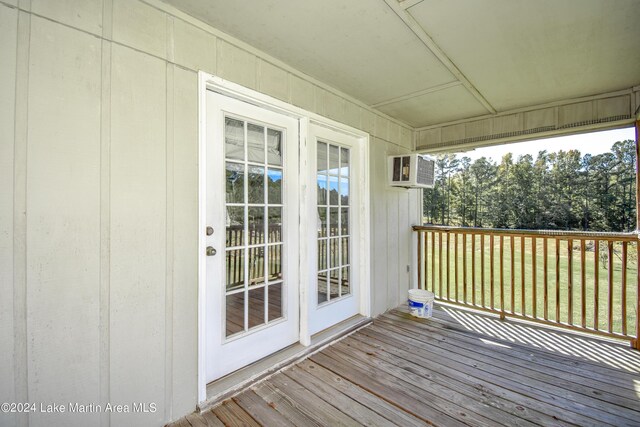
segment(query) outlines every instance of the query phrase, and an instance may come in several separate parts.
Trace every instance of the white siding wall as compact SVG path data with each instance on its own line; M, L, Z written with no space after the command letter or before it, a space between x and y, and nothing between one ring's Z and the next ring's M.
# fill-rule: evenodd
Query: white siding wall
M0 401L111 403L154 402L159 406L155 414L122 415L118 414L0 415L0 425L158 425L192 411L197 403L197 309L198 117L197 70L203 70L371 133L372 273L372 308L375 316L404 300L410 280L411 225L418 220L419 191L391 190L386 183L386 155L412 150L412 130L372 111L356 101L254 49L153 0L148 3L131 0L0 0L0 255Z

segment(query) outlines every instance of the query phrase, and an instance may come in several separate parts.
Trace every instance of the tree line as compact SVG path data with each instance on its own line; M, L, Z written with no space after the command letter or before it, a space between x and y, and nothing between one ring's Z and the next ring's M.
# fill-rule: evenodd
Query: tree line
M636 230L636 213L635 140L626 140L614 143L609 152L596 155L582 154L577 150L552 152L540 151L536 158L527 154L516 158L510 153L505 154L499 164L483 156L473 161L468 157L455 154L444 154L436 157L436 180L434 188L424 190L423 202L425 222L433 224L497 228L582 230L619 232Z

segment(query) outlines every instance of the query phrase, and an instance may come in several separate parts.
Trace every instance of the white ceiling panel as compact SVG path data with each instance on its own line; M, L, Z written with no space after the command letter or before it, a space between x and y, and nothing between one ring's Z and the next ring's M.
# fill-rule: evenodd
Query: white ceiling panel
M488 101L499 111L629 88L640 83L640 0L426 0L409 9L410 13Z
M163 0L204 22L273 56L295 68L356 98L410 125L421 127L498 112L611 92L640 85L640 0L406 0L398 5L392 0L262 0L248 1L208 0ZM489 103L483 108L477 99Z
M473 117L486 114L486 110L462 85L449 88L378 107L379 110L393 117L400 117L410 125L414 127L420 127L455 120L461 117Z
M270 0L248 1L208 0L163 0L187 13L281 60L303 72L337 88L369 104L377 103L455 80L453 76L407 27L382 0Z

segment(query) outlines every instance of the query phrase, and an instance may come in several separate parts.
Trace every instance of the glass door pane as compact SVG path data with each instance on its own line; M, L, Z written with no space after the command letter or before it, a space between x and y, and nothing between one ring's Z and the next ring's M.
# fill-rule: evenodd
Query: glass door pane
M325 303L342 297L351 293L349 274L350 259L349 254L350 228L349 224L350 210L349 201L351 168L350 163L350 149L332 143L318 141L316 154L317 158L317 219L318 253L317 304Z
M226 337L241 335L248 331L283 318L284 309L282 305L283 295L286 289L282 272L283 226L283 185L285 179L282 166L283 138L282 130L234 117L225 117L226 210L226 257L225 261L226 275Z

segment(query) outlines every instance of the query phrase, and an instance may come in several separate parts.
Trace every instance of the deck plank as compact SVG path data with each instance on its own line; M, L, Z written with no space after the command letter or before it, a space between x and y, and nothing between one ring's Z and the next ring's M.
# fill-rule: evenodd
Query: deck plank
M434 316L426 322L435 327L441 328L453 333L469 337L474 336L508 342L514 348L526 353L532 349L543 354L543 360L548 359L574 366L585 372L603 373L602 380L607 382L607 378L619 378L626 380L630 374L640 378L640 352L631 351L626 344L615 343L591 336L579 335L559 329L553 329L540 325L501 321L497 317L480 313L441 307L433 310ZM381 316L393 316L424 323L422 319L417 319L411 316L406 306L401 306ZM577 353L585 357L566 359L573 353ZM463 325L466 320L471 320L473 325ZM588 358L592 355L598 356L595 358ZM473 326L475 330L469 330Z
M207 421L203 418L201 414L195 413L192 414L188 415L187 414L186 419L191 426L194 427L208 427L208 425Z
M448 306L436 307L431 319L414 319L403 305L377 317L373 323L300 362L273 375L208 411L183 418L172 424L179 427L260 426L352 426L361 425L417 427L423 425L456 426L492 426L503 425L529 427L535 425L566 427L574 426L640 426L640 396L636 390L640 384L640 353L613 342L510 321L501 321L494 317Z
M419 368L408 363L401 367L386 361L375 353L375 348L370 351L363 349L365 343L359 342L355 343L351 341L342 341L331 348L345 356L367 364L373 369L378 369L400 380L406 388L412 392L422 396L424 400L429 400L432 404L437 405L438 409L452 416L458 416L461 412L465 414L463 419L470 419L472 425L481 426L508 425L527 427L533 427L535 424L518 417L512 417L500 410L483 401L470 399L450 385L444 386L425 376L421 376Z
M346 378L353 383L390 402L402 409L430 424L449 426L463 426L467 424L457 419L466 416L462 411L454 417L444 413L433 407L429 401L425 401L412 393L408 392L402 385L390 379L385 375L373 370L366 370L356 365L351 361L345 361L340 357L331 357L335 354L328 349L320 353L313 355L310 359L314 362Z
M305 360L298 364L299 367L324 382L330 385L339 391L368 407L396 425L417 427L424 426L424 422L408 413L401 410L397 407L373 394L369 393L365 390L352 383L344 378L309 360Z
M284 394L297 403L299 408L308 416L312 418L321 424L326 424L334 426L348 426L359 425L354 419L338 410L337 408L323 400L308 389L303 385L283 374L272 378L268 381L276 387Z
M600 366L601 370L597 371L593 363L581 363L570 357L555 355L551 356L543 350L531 347L523 349L519 345L504 341L484 339L484 343L467 334L459 333L454 334L433 322L425 323L416 322L413 324L409 322L402 316L397 316L393 313L388 316L382 317L376 320L381 323L390 323L404 328L409 326L419 328L433 336L441 338L448 337L477 348L479 352L500 360L506 361L511 364L525 366L543 373L547 372L551 369L559 372L563 377L572 382L599 389L615 394L635 399L636 395L634 382L630 378L640 381L640 375L629 373L619 376L613 376L613 368ZM504 345L497 347L486 342L493 342Z
M212 410L215 415L223 422L226 427L261 427L257 422L230 398Z
M365 425L370 425L382 427L392 427L395 425L366 406L336 390L328 384L320 380L303 370L295 366L285 371L286 376L302 384L318 396L355 420L360 424Z
M493 367L501 372L512 372L517 375L523 375L536 384L545 383L550 385L549 390L558 392L560 397L573 398L588 405L593 404L600 405L600 402L593 402L593 399L602 400L616 407L611 409L611 413L628 413L627 409L634 410L628 416L633 419L640 408L640 403L634 393L624 389L618 388L599 382L594 382L578 376L567 375L564 370L538 369L535 363L503 355L504 349L497 351L491 345L476 341L471 343L467 341L451 344L458 337L448 334L449 344L441 340L434 340L433 329L427 334L424 330L424 326L417 323L403 322L395 325L430 340L439 346L446 347L463 355L467 355L478 361ZM467 344L469 349L473 349L472 356L467 349ZM589 400L585 401L580 395L586 396ZM385 322L381 320L380 325ZM633 381L628 383L634 385Z
M207 427L224 427L224 423L218 418L215 415L211 410L208 410L201 413L202 416L207 423Z
M385 335L370 331L366 331L362 336L354 337L354 339L364 340L374 350L378 351L378 355L386 360L403 365L409 362L427 369L421 375L428 375L438 381L450 381L452 385L469 397L483 401L513 415L527 419L534 423L542 425L554 424L559 425L597 425L596 421L547 404L542 403L535 399L496 385L486 382L461 368L453 369L446 365L444 358L434 353L417 353L410 338L404 339L396 337L392 338ZM444 375L449 379L438 379ZM381 354L380 352L388 353L388 355ZM560 418L558 414L566 416Z
M248 390L234 397L233 400L258 422L263 425L270 426L295 427L295 424L277 411L252 390Z
M318 423L314 418L307 416L305 412L299 409L298 403L282 393L274 386L267 382L262 382L253 388L257 395L261 397L268 405L276 410L295 425L300 426L320 427L323 423Z
M524 385L528 393L546 401L558 402L564 407L579 413L588 413L590 417L594 418L602 422L615 425L621 423L627 422L624 417L620 417L616 411L623 409L607 402L574 392L571 388L567 389L555 385L552 380L548 382L540 381L527 375L526 370L482 356L478 351L479 343L474 347L459 347L454 344L440 340L432 338L426 334L422 335L419 330L406 331L398 328L397 333L406 334L414 338L418 336L421 343L416 343L427 353L435 353L447 360L455 361L459 363L458 369L472 370L484 372L481 378L485 381L499 384L504 387L514 387L514 383Z

